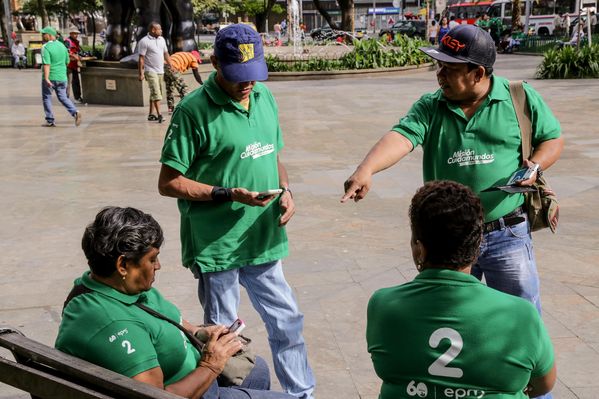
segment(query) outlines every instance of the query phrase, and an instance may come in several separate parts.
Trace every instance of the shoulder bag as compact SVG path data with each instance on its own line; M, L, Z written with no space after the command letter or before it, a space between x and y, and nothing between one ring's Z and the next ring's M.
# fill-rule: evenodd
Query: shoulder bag
M242 342L243 348L237 353L229 359L225 365L223 372L218 377L218 381L221 386L241 385L244 379L249 375L255 364L256 360L256 356L248 345L252 342L249 338L239 335L238 339ZM201 329L195 336L176 322L156 311L138 302L135 305L156 317L172 324L182 331L189 340L197 349L201 353L209 337L205 335L201 334Z
M537 190L525 193L525 202L524 206L528 216L531 231L537 231L548 227L552 233L556 232L559 219L559 206L557 198L555 194L549 185L545 177L538 174L537 179L533 186ZM532 124L529 110L527 104L526 95L522 81L514 81L510 83L510 92L512 101L520 128L521 138L522 155L523 159L529 159L532 152Z

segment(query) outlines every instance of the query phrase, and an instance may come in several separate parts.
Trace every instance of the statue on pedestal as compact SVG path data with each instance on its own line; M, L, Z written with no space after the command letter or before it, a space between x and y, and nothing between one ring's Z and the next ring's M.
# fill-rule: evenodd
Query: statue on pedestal
M197 50L197 45L194 38L195 28L193 20L193 8L190 0L103 0L107 20L106 43L103 58L108 61L117 61L132 53L131 44L131 23L134 15L136 16L137 26L134 32L137 42L148 33L148 27L151 22L159 22L163 29L164 37L171 52Z

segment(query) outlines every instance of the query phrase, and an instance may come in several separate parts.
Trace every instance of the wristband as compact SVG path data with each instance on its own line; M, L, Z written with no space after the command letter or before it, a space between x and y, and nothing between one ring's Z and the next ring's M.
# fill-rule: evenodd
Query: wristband
M290 196L293 198L293 194L289 187L281 187L282 191L283 189L283 193L285 192L289 192Z
M232 191L230 188L226 188L215 186L212 189L211 193L211 197L214 202L228 202L232 201Z

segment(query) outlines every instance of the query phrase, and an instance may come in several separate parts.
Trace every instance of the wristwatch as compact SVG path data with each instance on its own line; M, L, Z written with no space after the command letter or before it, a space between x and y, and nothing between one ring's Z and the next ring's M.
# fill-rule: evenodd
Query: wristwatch
M281 188L283 191L282 195L285 192L289 192L289 193L293 199L293 194L289 187L281 187Z

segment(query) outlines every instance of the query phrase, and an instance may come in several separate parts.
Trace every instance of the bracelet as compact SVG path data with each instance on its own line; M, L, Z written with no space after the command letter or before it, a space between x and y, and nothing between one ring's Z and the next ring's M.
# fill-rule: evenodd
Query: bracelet
M213 201L218 202L228 202L232 201L232 189L215 186L212 189L211 193L211 197Z
M283 189L283 193L285 192L289 192L290 196L293 198L293 194L289 187L281 187L282 191Z

